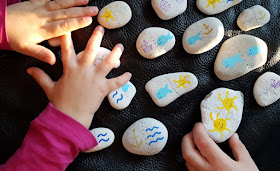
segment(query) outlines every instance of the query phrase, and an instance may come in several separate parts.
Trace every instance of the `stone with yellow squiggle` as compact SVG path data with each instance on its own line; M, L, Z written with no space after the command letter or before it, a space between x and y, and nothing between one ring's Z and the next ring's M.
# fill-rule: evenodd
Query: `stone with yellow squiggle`
M237 99L237 96L232 97L234 98L229 98L228 96L229 92L228 90L226 93L226 97L223 101L223 99L221 99L221 95L219 92L219 97L220 101L224 104L223 105L222 107L218 107L217 105L217 109L221 109L225 108L228 112L228 116L230 113L230 111L233 107L237 112L238 110L236 106L234 106L234 99Z
M217 114L216 119L215 121L212 116L212 111L210 114L210 118L213 122L213 125L214 129L212 130L208 130L211 132L216 132L214 131L220 132L221 136L221 141L223 138L223 131L225 131L225 130L229 132L230 134L231 132L227 127L227 121L231 119L228 118L224 119L223 118L219 118L219 113Z

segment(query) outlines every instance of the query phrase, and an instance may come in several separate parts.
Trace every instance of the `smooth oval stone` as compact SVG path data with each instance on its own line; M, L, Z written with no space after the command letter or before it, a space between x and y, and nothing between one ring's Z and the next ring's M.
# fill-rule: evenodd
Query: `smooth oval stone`
M227 40L223 43L218 54L215 62L214 69L216 76L220 79L224 81L228 81L240 77L257 68L265 64L267 60L267 53L268 49L266 43L262 40L256 37L248 35L238 35Z
M104 128L100 127L102 128L95 128L89 131L93 134L93 135L98 143L98 145L91 149L85 152L92 152L99 151L110 146L111 146L111 145L114 141L115 137L114 133L109 129L108 128Z
M100 47L97 54L94 62L94 66L96 66L104 60L111 52L109 49L102 47ZM114 68L118 68L120 65L120 60L118 60L118 62Z
M240 29L241 29L244 31L248 31L253 29L258 28L264 25L269 22L270 18L270 14L268 10L267 10L263 7L259 5L255 5L243 11L239 16L237 20L237 23Z
M199 10L203 13L207 15L212 15L220 13L228 9L229 8L234 6L240 3L243 0L197 0L196 3Z
M179 72L177 73L172 73L158 76L152 79L148 82L147 83L145 87L148 93L149 93L153 100L158 106L163 107L169 104L184 94L191 91L197 87L198 83L198 81L195 75L191 73L187 72Z
M185 51L191 54L200 54L210 50L220 43L224 36L224 27L221 21L218 19L214 17L209 17L198 21L189 26L185 31L182 40Z
M154 9L159 18L160 18L163 20L168 20L173 18L183 13L187 8L187 0L152 0L152 6Z
M136 42L136 47L139 53L144 57L149 59L153 59L158 57L166 53L172 49L174 47L175 43L175 37L173 33L166 29L157 27L151 27L142 31L139 36Z
M158 154L165 147L168 137L168 132L166 127L159 121L155 119L151 118L144 118L137 121L130 126L124 133L122 138L122 142L125 149L131 153L140 155L144 155L148 156Z
M130 82L127 83L121 87L113 91L108 94L108 99L112 107L116 109L121 110L129 106L129 105L134 97L136 93L136 89L134 85Z
M272 72L266 72L258 78L254 86L254 91L253 89L254 95L254 96L258 104L263 107L268 106L280 99L280 76Z
M108 29L112 29L119 28L125 25L130 21L132 17L132 13L131 9L127 3L122 1L115 1L110 3L101 9L99 13L97 18L99 23L104 27Z
M229 89L225 88L219 88L214 90L209 94L205 98L201 103L201 110L202 124L204 125L205 129L208 134L215 142L220 143L225 141L231 137L235 133L239 126L241 121L242 117L244 102L244 97L242 92Z

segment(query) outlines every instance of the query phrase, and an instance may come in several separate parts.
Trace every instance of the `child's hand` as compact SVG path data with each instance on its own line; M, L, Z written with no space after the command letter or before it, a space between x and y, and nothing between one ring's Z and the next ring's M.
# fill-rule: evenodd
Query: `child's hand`
M73 7L75 6L79 6L88 4L88 0L57 0L53 1L47 0L31 0L29 1L23 2L11 5L7 7L6 27L9 40L12 49L20 53L30 56L34 57L40 60L51 64L55 64L55 55L48 49L38 44L46 40L63 35L68 32L87 26L91 24L92 20L91 16L97 15L98 11L98 7Z
M55 83L45 72L38 68L31 67L26 71L35 79L45 92L48 98L53 104L58 109L76 120L89 129L90 125L95 112L96 112L104 98L108 93L120 87L129 81L131 77L131 73L126 73L116 78L108 79L105 78L107 74L111 71L118 61L124 49L123 45L119 44L115 46L110 54L98 65L94 68L94 60L98 51L104 32L104 27L98 26L94 31L89 41L85 50L77 55L75 53L71 37L71 34L63 35L61 39L61 47L63 67L63 76Z
M236 132L229 140L229 144L234 156L236 161L233 160L219 148L217 144L209 137L205 130L203 124L199 123L194 126L194 127L192 132L184 136L182 143L182 153L185 160L187 168L191 171L218 171L222 170L229 171L238 171L242 170L251 171L257 171L258 169L246 148L240 140ZM196 146L198 149L197 151Z

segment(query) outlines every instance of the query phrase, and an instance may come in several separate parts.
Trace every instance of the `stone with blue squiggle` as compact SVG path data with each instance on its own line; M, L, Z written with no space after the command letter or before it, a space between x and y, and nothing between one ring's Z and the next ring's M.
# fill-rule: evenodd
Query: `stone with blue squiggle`
M98 144L98 145L91 149L85 152L92 152L99 151L108 147L114 142L115 136L113 132L109 129L108 128L104 128L100 127L101 128L95 128L91 130L90 131L95 138Z
M129 105L134 97L136 93L136 89L134 85L130 82L127 83L121 87L113 91L108 94L108 99L112 107L114 107L116 109L121 110L129 106Z
M168 137L168 132L165 126L159 121L155 119L151 118L144 118L137 121L130 126L125 132L122 139L123 144L126 150L134 154L143 155L148 155L146 156L158 154L165 147Z

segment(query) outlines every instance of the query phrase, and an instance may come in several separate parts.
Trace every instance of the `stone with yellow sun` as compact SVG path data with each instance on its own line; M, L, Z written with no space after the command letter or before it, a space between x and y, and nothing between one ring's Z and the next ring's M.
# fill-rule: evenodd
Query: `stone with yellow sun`
M226 88L218 88L209 93L204 99L201 103L201 112L202 122L204 126L206 131L213 140L218 143L224 142L228 139L235 133L239 126L241 121L242 117L244 102L244 97L242 92L233 90Z
M240 3L243 0L197 0L196 2L198 9L202 12L207 15L212 15L220 13Z

